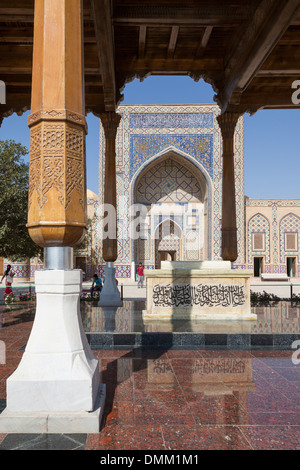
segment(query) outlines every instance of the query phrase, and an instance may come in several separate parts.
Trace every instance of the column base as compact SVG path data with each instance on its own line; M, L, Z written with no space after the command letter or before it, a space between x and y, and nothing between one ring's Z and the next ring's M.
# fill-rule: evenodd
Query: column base
M99 363L97 358L93 355L87 340L82 324L80 310L81 270L45 270L36 272L36 281L37 305L35 318L31 333L24 353L19 365L12 375L7 380L7 408L0 416L0 432L20 432L21 426L27 432L42 428L44 432L54 432L55 426L63 428L65 432L75 432L78 417L78 428L83 427L95 429L100 426L95 424L100 417L105 395L103 387L100 383ZM100 395L102 404L99 409L99 399ZM101 392L99 396L99 386Z
M106 386L102 383L99 387L94 411L90 412L81 411L67 412L32 412L12 411L7 408L0 414L0 433L19 433L23 434L60 433L68 434L89 433L99 433L105 403L106 391Z
M100 299L97 306L102 306L106 307L115 306L115 307L122 306L123 304L116 282L115 273L115 268L111 266L107 266L109 267L104 268L105 281L104 282L103 288L100 295Z

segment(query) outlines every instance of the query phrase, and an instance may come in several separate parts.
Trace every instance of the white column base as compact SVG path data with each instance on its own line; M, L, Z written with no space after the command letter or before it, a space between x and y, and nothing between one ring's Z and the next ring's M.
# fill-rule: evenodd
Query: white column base
M0 414L0 433L19 433L23 434L60 433L68 434L81 433L99 433L105 403L106 391L106 386L100 383L94 411L90 412L83 411L59 412L32 412L12 411L7 408Z
M104 268L104 272L105 278L103 288L101 292L99 301L97 306L122 306L123 304L116 282L115 275L115 268L110 266Z
M83 422L89 423L83 416L91 418L92 414L96 413L96 403L99 398L99 382L100 378L98 361L93 355L87 340L82 324L80 310L81 270L45 270L36 272L36 283L37 303L36 314L30 337L21 361L17 369L7 380L7 407L0 416L0 432L11 432L9 422L14 423L14 427L18 430L18 419L22 428L26 429L26 419L31 427L31 432L38 432L42 422L44 431L49 428L49 422L65 421L66 428L65 432L81 432ZM73 431L75 424L78 417L78 431ZM37 431L32 431L36 424Z

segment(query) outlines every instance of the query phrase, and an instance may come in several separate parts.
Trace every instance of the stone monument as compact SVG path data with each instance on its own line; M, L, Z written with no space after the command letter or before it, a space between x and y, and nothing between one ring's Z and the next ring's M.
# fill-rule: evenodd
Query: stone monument
M162 261L160 269L144 271L147 283L147 300L146 309L143 313L144 319L187 319L220 320L256 320L256 315L251 313L250 296L250 283L251 271L231 269L231 261L198 261L190 262Z

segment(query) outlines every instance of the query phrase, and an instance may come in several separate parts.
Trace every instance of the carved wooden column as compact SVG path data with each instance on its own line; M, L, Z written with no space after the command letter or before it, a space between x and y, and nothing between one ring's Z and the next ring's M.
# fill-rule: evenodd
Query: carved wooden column
M104 129L105 139L105 171L104 194L104 204L112 206L113 210L109 213L108 221L111 225L112 230L108 230L108 234L110 235L103 240L103 259L107 262L115 262L118 256L117 243L117 230L114 230L114 227L117 227L117 207L116 184L116 148L115 143L117 130L121 119L120 115L114 112L108 112L100 115L101 121Z
M239 118L240 114L233 112L226 112L217 117L218 122L221 130L223 141L223 179L222 202L222 250L221 255L224 260L234 262L237 258L237 236L236 213L235 183L234 162L234 134L236 125Z
M83 58L82 0L35 0L34 46L33 55L31 114L28 119L30 130L30 164L28 225L29 233L34 242L42 247L73 246L80 242L85 233L87 220L86 211L85 150L86 121L85 116Z
M116 134L121 119L120 115L114 112L107 112L100 115L101 121L104 129L105 139L105 170L104 193L104 199L105 209L108 225L107 235L103 240L103 258L107 263L104 271L105 279L103 287L98 305L104 307L115 307L123 305L120 297L120 293L117 287L115 276L115 269L112 264L117 260L118 255L117 240L117 206L116 183Z
M37 304L34 323L20 364L7 381L7 406L0 417L0 432L67 433L98 432L105 398L105 385L100 383L98 359L93 356L83 328L80 309L80 295L82 284L82 271L67 266L65 252L70 253L85 233L86 223L85 144L86 125L85 118L83 71L83 36L82 32L83 16L82 0L35 0L33 73L31 114L28 121L31 133L29 206L28 221L29 232L33 240L48 251L50 260L45 261L45 269L35 272L35 288L37 295Z

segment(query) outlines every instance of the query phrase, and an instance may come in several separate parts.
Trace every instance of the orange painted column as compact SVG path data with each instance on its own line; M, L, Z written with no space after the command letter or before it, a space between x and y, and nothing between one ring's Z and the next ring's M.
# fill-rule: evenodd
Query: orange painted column
M85 114L83 45L83 11L82 0L35 0L34 37L33 57L31 114L28 119L30 130L30 160L28 226L29 233L34 242L42 247L72 247L79 243L85 235L87 222L86 205L86 183L85 140L87 130Z
M237 258L237 235L236 212L235 184L234 161L234 134L237 122L240 116L240 114L233 112L226 112L217 117L218 122L221 130L223 141L223 170L222 203L222 248L221 255L224 260L234 262Z
M107 112L100 115L100 118L104 129L105 139L105 158L104 203L109 211L108 216L108 220L109 228L107 237L103 239L103 259L107 262L112 262L116 261L118 256L117 239L117 207L116 184L116 136L118 127L121 119L120 115L114 112Z

